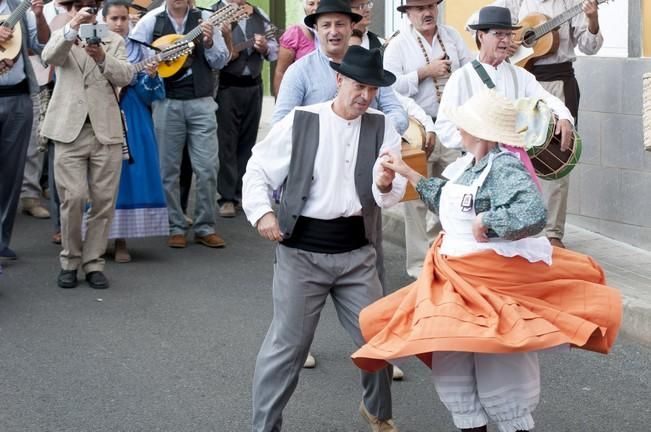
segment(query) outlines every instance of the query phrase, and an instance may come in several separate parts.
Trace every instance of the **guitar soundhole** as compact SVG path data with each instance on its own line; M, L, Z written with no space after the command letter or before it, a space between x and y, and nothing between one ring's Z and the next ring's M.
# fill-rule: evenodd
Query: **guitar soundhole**
M523 33L523 40L522 44L526 47L531 47L536 41L536 35L534 31L532 30L525 30Z

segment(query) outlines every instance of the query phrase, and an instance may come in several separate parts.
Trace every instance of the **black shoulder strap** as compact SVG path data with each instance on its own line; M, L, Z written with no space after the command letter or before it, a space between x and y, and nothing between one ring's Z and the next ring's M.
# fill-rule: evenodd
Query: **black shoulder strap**
M475 70L484 84L490 89L496 88L494 83L484 68L479 61L475 59L471 62Z
M156 14L156 19L154 28L153 33L153 40L155 40L159 38L164 35L165 21L167 19L167 15L166 11L164 11L157 15Z

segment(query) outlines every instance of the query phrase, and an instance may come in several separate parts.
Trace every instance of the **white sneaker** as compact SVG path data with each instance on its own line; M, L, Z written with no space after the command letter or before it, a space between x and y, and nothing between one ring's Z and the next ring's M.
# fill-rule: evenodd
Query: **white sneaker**
M305 362L303 366L305 368L315 368L316 364L316 360L314 356L310 353L309 352Z

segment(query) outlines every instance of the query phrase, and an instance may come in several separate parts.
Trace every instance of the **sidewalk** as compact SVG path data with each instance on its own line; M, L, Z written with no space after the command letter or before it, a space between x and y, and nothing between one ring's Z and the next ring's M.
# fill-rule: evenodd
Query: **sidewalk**
M624 306L624 316L622 331L629 336L647 344L651 344L651 252L603 236L573 225L567 225L564 241L567 248L592 256L604 268L609 285L620 289L622 293ZM384 212L383 230L385 240L404 247L404 223L400 206ZM259 134L259 139L265 136L271 126L269 122L273 111L273 97L264 97L263 111Z

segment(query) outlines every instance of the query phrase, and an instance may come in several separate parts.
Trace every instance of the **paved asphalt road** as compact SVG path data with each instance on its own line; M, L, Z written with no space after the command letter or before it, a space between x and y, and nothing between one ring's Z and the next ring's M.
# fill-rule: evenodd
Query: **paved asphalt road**
M220 232L229 244L224 250L213 250L194 244L184 250L169 250L159 238L132 242L134 261L125 265L109 264L106 271L113 285L106 291L91 290L84 282L75 290L59 290L54 283L58 268L57 247L49 243L50 223L19 216L13 244L21 260L6 265L0 280L0 432L29 431L202 431L245 432L249 430L251 380L255 356L271 317L270 287L273 245L260 240L242 216L232 220L219 219ZM536 412L537 431L651 431L651 349L621 338L610 356L581 352L541 355L543 389L540 406ZM285 413L285 432L346 432L367 430L357 414L360 393L356 370L348 358L353 348L329 305L324 311L314 346L319 367L303 373L297 390ZM455 431L451 421L435 395L427 369L413 359L404 365L408 379L394 385L394 414L402 432ZM389 245L386 262L392 287L405 285L402 251Z

